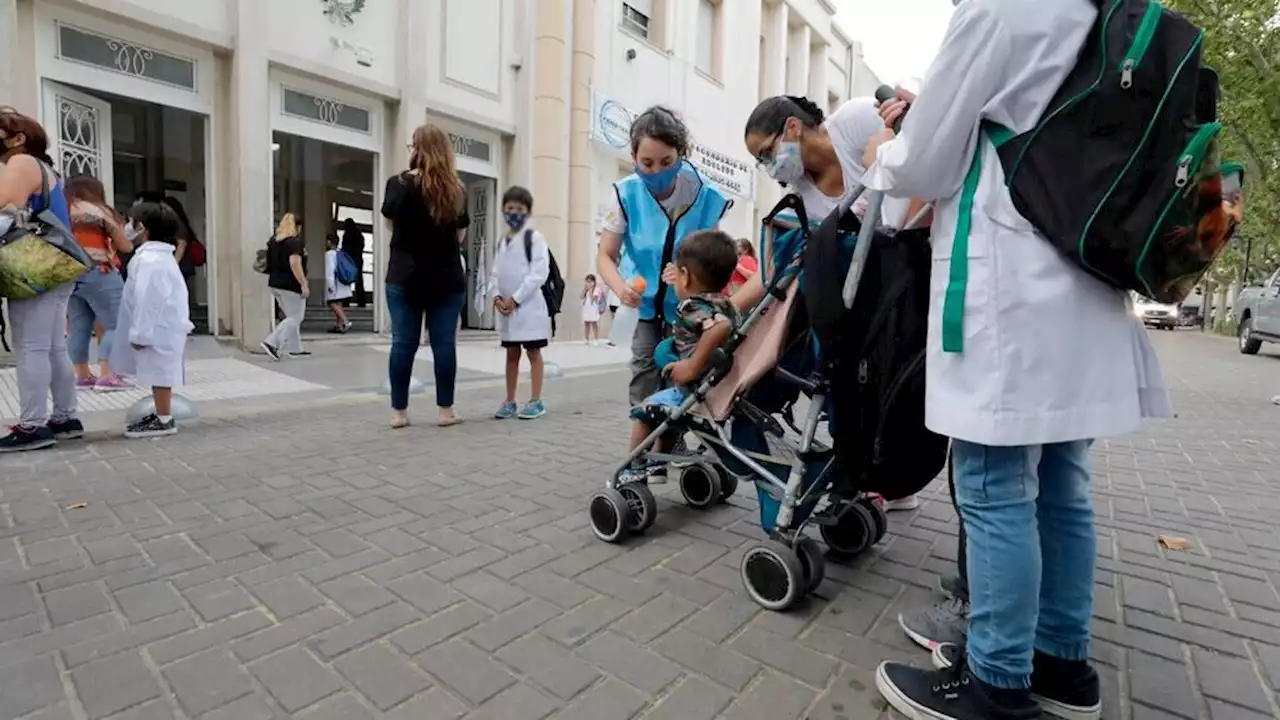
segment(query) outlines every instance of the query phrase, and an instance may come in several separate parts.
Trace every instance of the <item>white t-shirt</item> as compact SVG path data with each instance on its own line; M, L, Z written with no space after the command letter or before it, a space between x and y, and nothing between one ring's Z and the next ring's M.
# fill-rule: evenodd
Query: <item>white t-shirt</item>
M854 98L843 105L825 121L824 125L830 137L842 169L844 190L838 198L826 195L805 175L791 187L803 199L810 222L819 223L836 208L861 182L866 170L862 164L862 156L869 139L885 128L872 98ZM881 209L880 228L897 229L907 222L906 214L910 201L886 196ZM855 202L854 211L860 217L864 216L867 206L865 194Z
M666 198L659 201L660 206L666 211L669 217L677 217L696 202L702 185L694 173L681 172L677 177L673 192ZM606 201L604 218L601 225L604 230L624 235L627 228L626 216L621 210L616 189L610 187Z

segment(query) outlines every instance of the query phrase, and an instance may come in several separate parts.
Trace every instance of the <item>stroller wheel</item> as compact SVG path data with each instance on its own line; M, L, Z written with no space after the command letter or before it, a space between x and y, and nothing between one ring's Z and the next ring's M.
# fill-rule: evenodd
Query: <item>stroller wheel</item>
M698 462L685 467L681 473L679 481L680 490L688 505L696 509L705 510L722 500L722 492L721 474L718 469L704 462Z
M817 589L825 577L825 557L819 544L811 537L805 536L796 541L795 550L803 568L807 583L806 592L811 593Z
M874 534L869 545L875 545L881 542L887 533L889 522L887 514L883 507L882 503L875 502L875 500L869 496L863 496L857 501L869 511L873 520L874 526Z
M726 470L719 473L722 480L720 502L726 502L735 494L739 484L738 476Z
M872 545L876 530L875 522L872 512L860 503L854 503L848 506L835 525L820 525L820 532L825 543L836 554L848 557L856 555L864 551Z
M611 543L617 543L628 530L629 506L627 499L616 489L606 488L595 493L589 501L589 512L593 532L601 540Z
M641 534L648 530L655 522L657 514L656 500L648 486L640 481L621 485L617 490L626 502L627 514L626 521L627 529L636 534Z
M752 598L765 609L776 611L786 610L807 593L808 583L802 563L795 550L778 541L770 540L747 549L741 562L741 574L745 587Z

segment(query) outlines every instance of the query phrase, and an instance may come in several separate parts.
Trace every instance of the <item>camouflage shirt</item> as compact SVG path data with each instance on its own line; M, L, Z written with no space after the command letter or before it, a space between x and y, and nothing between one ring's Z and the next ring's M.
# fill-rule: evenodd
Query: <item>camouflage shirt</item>
M677 316L671 329L676 352L682 360L691 357L703 332L720 322L727 321L736 328L740 320L738 312L727 297L719 293L709 292L693 295L682 300L677 307Z

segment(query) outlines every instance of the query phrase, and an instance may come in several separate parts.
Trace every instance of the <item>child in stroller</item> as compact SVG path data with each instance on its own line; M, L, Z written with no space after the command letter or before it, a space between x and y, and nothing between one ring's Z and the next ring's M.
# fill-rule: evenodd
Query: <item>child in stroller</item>
M687 386L695 382L708 366L714 353L729 337L738 324L738 312L721 290L728 284L737 263L736 249L731 237L721 231L709 230L693 234L682 243L673 266L671 284L680 299L671 335L655 348L655 361L672 385L653 394L631 410L634 421L629 448L635 451L652 431L663 422L670 411L680 406L690 394ZM623 471L621 480L647 482L650 476L642 455L634 455L631 467Z
M835 451L814 437L828 409L827 397L848 397L829 376L833 364L809 362L803 371L779 365L784 354L814 357L817 344L807 324L798 281L812 232L797 198L789 196L763 221L762 256L770 259L764 296L716 352L711 353L706 372L691 389L676 396L680 403L651 418L656 425L634 448L629 458L590 502L591 524L597 538L618 543L627 533L644 533L656 520L656 502L647 485L624 473L636 458L679 468L679 488L689 506L708 509L732 495L740 478L754 482L759 500L761 525L768 539L746 549L741 566L743 582L753 599L768 609L784 610L816 588L824 577L825 557L819 544L804 532L807 525L816 525L827 547L838 555L856 555L883 539L888 521L878 500L863 490L864 468L848 462L840 468ZM794 433L790 438L776 416L777 406L759 407L751 402L751 390L766 383L786 386L810 401L800 424L793 420L794 399L788 403L782 418ZM871 251L874 223L868 223L848 255L833 263L860 275ZM693 435L703 448L698 457L649 451L666 434ZM780 440L790 440L780 452L744 449L740 429L758 428ZM855 408L846 408L850 428L862 425ZM838 287L835 302L850 313L852 294L842 304ZM906 369L922 382L922 371L914 365ZM837 211L837 218L850 214L847 203ZM834 243L833 232L822 233L824 243ZM880 317L861 306L855 314ZM874 295L880 292L879 282L873 282Z

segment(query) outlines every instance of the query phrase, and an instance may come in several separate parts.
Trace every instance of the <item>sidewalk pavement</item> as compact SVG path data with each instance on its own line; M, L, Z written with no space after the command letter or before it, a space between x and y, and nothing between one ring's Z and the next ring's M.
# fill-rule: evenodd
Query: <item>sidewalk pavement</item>
M832 564L817 595L788 615L761 611L743 593L737 567L744 547L760 535L750 489L706 514L685 508L674 485L659 489L661 514L650 534L620 546L602 545L589 532L584 500L618 461L626 442L625 371L567 377L548 383L549 416L533 422L484 420L502 395L495 383L461 390L457 408L472 420L445 430L425 423L390 432L384 404L368 394L334 392L322 403L281 395L273 408L207 414L198 428L169 439L130 442L100 435L50 451L0 459L0 720L199 718L203 720L414 718L493 719L864 720L891 717L874 690L872 670L883 659L929 662L897 629L896 615L931 602L936 578L954 568L955 521L944 488L934 484L919 510L892 517L890 539L851 565ZM1128 438L1098 443L1093 454L1098 539L1094 655L1105 683L1105 717L1112 720L1276 718L1280 672L1280 538L1276 533L1280 411L1267 400L1280 383L1278 357L1239 357L1229 341L1186 333L1156 335L1181 415ZM429 396L412 400L416 419L434 416ZM1186 551L1161 548L1160 534L1187 539Z

